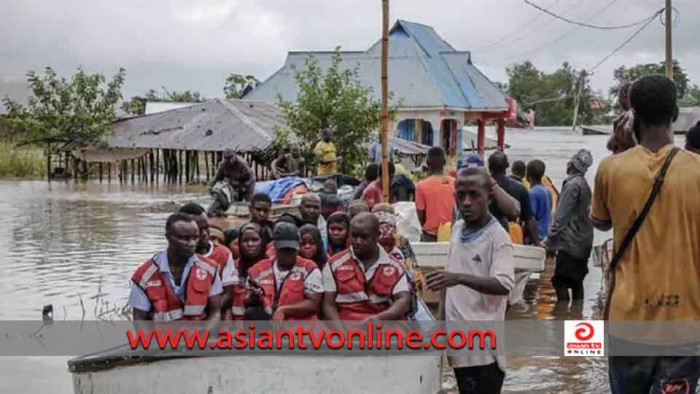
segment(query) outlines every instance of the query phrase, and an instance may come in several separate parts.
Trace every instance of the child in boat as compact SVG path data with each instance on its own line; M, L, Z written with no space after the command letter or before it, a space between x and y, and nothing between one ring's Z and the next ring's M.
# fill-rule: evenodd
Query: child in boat
M508 296L514 285L514 268L512 247L508 233L491 215L488 210L489 198L491 191L491 177L481 168L466 168L459 173L455 183L455 201L461 217L452 230L448 265L444 271L430 273L426 279L426 284L429 289L442 292L438 318L447 322L492 321L504 321ZM503 359L492 354L468 356L449 356L450 365L454 368L457 382L461 392L477 392L500 393L505 375Z

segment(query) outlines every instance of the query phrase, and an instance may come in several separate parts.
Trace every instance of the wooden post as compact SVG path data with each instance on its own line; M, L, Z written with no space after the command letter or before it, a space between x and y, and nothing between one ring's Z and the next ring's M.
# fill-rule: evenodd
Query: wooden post
M103 164L101 161L98 166L99 168L99 182L102 183L103 181Z
M154 164L155 166L154 159L154 154L153 149L151 149L148 158L149 156L149 160L150 166L149 165L150 171L150 179L151 183L153 183L155 178L155 173Z
M189 184L191 172L191 152L186 150L184 154L185 156L185 182Z
M382 187L383 193L382 202L389 202L390 182L389 176L388 137L389 130L388 107L388 50L389 42L388 38L389 24L389 0L382 0L382 35L381 58L381 133L382 155Z
M204 160L205 164L206 176L207 183L211 182L210 181L211 175L210 171L209 158L209 154L206 150L204 153Z
M178 173L179 179L179 183L182 184L183 174L183 151L181 150L179 150L177 155L178 163L179 161Z
M131 165L130 163L131 171L131 182L132 184L135 183L135 174L137 170L135 160L133 159L131 159Z
M673 23L672 12L673 14L672 1L670 0L665 0L665 48L666 56L665 63L666 75L669 79L674 80L673 69L673 60L672 37Z
M112 183L111 182L111 172L112 174L111 162L108 162L107 165L107 172L108 184Z
M159 155L160 149L156 149L155 152L155 182L158 183L159 181L159 169L160 159Z
M195 151L195 157L196 175L196 179L197 183L199 182L200 178L200 169L199 152L197 151Z

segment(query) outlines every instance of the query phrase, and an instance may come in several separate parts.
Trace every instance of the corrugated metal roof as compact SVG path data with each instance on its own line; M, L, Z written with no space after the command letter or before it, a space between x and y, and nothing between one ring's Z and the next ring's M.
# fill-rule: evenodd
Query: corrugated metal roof
M403 155L426 155L431 146L424 145L416 142L403 139L399 138L390 138L389 141L394 150L398 152Z
M109 148L154 148L208 151L221 151L229 149L239 152L249 152L264 151L270 148L273 141L276 127L282 127L284 123L281 111L275 104L237 100L216 99L211 101L149 115L140 116L115 122L114 132L106 141Z
M468 110L507 110L506 95L485 77L471 62L469 52L457 51L437 34L433 28L425 25L399 20L393 27L390 33L389 56L389 89L393 94L393 104L401 100L404 108L448 108ZM304 70L306 56L313 55L324 70L331 66L333 52L290 52L283 67L247 95L246 99L271 102L275 102L278 93L286 100L294 102L297 96L297 86L294 80L294 69ZM380 97L381 44L379 40L365 52L343 52L343 68L356 68L361 82L371 88L376 99Z

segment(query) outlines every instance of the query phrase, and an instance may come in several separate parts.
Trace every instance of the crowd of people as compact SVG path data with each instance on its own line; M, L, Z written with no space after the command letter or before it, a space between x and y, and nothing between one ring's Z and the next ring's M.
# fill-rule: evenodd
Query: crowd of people
M661 76L643 77L620 94L624 113L615 122L615 132L608 146L614 154L601 160L592 190L585 176L594 162L590 152L582 148L569 159L561 193L546 175L546 164L540 160L510 162L505 152L493 152L486 162L476 154L462 156L453 171L448 171L446 153L437 146L427 152L424 178L409 189L397 176L395 164L388 165L391 184L390 203L382 203L381 164L376 162L378 148L369 151L372 159L350 205L310 193L302 198L298 216L286 214L271 222L272 200L265 194L249 195L250 221L236 230L212 227L201 205L189 203L168 218L164 231L169 246L139 267L133 275L130 299L134 319L165 321L183 319L264 320L326 320L363 321L411 319L416 312L416 296L423 288L440 293L438 321L504 320L509 294L514 288L513 244L540 246L556 256L552 283L559 301L581 301L593 243L593 229L613 230L618 265L611 267L609 320L700 320L700 165L700 123L688 132L686 149L674 148L671 125L678 113L676 84ZM610 357L611 386L614 393L646 393L669 382L685 382L690 393L695 389L700 363L697 357L657 358ZM414 200L423 242L449 241L450 251L446 269L423 276L408 239L397 232L397 217L391 202ZM506 373L498 358L450 357L461 392L499 393ZM328 132L315 151L320 158L319 171L336 172L335 149ZM295 174L299 163L294 147L278 158L279 175ZM221 167L230 172L241 166L242 160L228 157ZM323 193L333 195L338 185L328 184ZM413 185L412 174L400 174ZM240 183L249 187L247 175Z

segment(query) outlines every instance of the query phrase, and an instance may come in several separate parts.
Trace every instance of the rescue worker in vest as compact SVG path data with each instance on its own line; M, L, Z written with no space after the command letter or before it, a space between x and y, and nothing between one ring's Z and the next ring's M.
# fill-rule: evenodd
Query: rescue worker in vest
M301 258L298 254L300 243L299 229L294 225L284 222L276 224L274 233L276 257L259 262L248 270L249 278L248 285L257 288L257 295L264 310L274 321L291 320L318 320L318 314L323 294L323 286L321 273L314 261Z
M350 227L351 248L332 257L324 268L324 314L328 320L359 321L401 320L406 318L411 302L409 284L403 267L389 256L378 244L380 233L380 225L378 219L372 213L359 213L351 222Z
M197 224L199 232L199 237L196 249L199 258L206 260L214 264L218 267L218 271L220 275L225 271L225 267L229 264L233 265L233 260L231 252L227 247L215 244L211 241L209 222L204 209L201 205L194 203L189 203L182 206L178 212L191 215Z
M197 224L189 214L175 213L168 218L165 230L168 247L166 251L159 252L137 269L133 276L129 304L133 308L133 320L174 321L172 320L220 320L222 284L216 266L204 260L199 259L195 253L199 236Z

